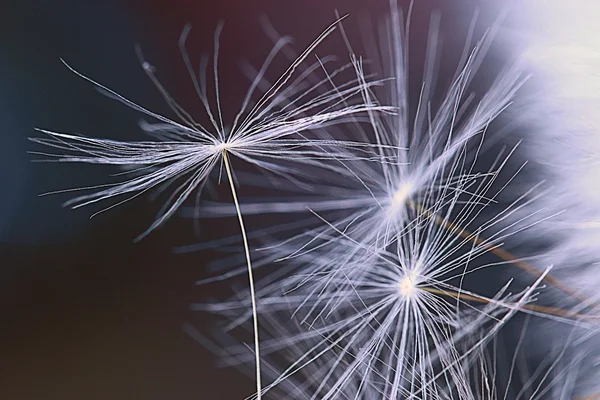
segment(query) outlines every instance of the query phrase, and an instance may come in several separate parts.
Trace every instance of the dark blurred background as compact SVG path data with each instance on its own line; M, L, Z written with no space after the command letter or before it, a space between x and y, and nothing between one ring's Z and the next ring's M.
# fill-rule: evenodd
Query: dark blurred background
M134 50L139 43L147 60L157 67L159 79L188 110L198 107L176 43L187 22L193 27L188 41L191 59L198 61L200 53L212 53L213 31L221 19L225 22L221 43L220 73L225 116L233 116L249 84L237 64L243 58L259 66L273 44L261 27L260 18L265 15L280 33L294 36L299 52L335 19L334 9L350 14L344 27L358 35L360 18L383 16L389 9L388 1L259 1L249 0L201 1L38 0L2 1L0 8L0 158L0 308L2 323L0 330L0 399L241 399L253 392L253 381L236 371L214 369L215 357L183 332L183 324L190 322L200 331L210 333L210 318L188 310L188 304L212 295L197 288L193 282L205 276L210 255L202 253L174 254L173 247L196 241L191 222L177 217L139 243L132 240L149 225L160 205L143 196L89 220L89 216L99 208L72 210L60 207L70 194L39 197L44 192L103 183L114 170L31 162L43 158L26 152L44 150L26 139L38 135L34 127L125 140L144 139L137 125L142 115L104 96L65 67L60 57L79 71L154 111L172 115L143 71ZM478 1L439 1L417 1L413 23L415 34L425 37L431 9L441 9L451 43L454 35L459 44ZM236 221L209 220L200 224L203 231L237 229ZM345 57L347 52L339 39L326 41L318 51L322 54L334 53ZM483 7L491 17L497 11ZM281 72L286 64L273 66Z

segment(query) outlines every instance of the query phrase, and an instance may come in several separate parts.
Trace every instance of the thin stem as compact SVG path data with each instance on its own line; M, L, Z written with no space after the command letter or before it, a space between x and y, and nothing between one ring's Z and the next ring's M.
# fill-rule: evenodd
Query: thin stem
M256 378L257 400L261 400L261 396L262 388L261 383L260 360L258 325L258 319L253 275L249 247L245 228L242 216L232 175L228 156L226 149L222 153L225 166L235 206L242 235L247 265L252 307L255 356L256 370Z

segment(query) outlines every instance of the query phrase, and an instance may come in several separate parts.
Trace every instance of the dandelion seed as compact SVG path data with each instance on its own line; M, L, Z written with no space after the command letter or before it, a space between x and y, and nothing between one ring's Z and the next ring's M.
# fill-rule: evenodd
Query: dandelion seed
M490 341L512 315L518 311L570 324L578 317L530 305L535 299L533 291L544 279L548 271L540 275L530 288L517 295L508 294L509 281L492 296L488 296L463 282L479 272L503 264L487 257L493 248L519 230L497 229L497 217L484 222L478 216L483 205L475 199L486 198L486 185L470 194L471 198L465 201L465 192L459 184L455 189L430 200L431 207L425 212L418 209L407 209L406 227L395 232L395 238L384 250L349 236L343 229L321 219L333 233L326 235L312 250L298 254L293 245L288 243L268 249L278 255L289 251L297 254L283 260L286 273L268 277L258 282L259 314L276 316L289 309L305 330L300 336L316 341L315 347L307 350L303 357L299 357L271 384L265 387L265 393L320 357L332 358L331 373L342 367L341 375L328 375L323 384L316 387L312 398L331 399L353 387L361 388L355 398L360 398L364 390L376 389L382 398L469 398L470 385L464 364L473 363L477 349ZM250 316L242 311L248 299L237 299L227 303L195 306L196 308L222 313L232 318L231 328L244 323ZM486 237L485 241L473 240L473 234L463 235L459 227L448 229L449 219L459 215L462 222L479 225L476 235ZM279 346L274 343L273 348L281 349L296 340L282 340ZM479 340L471 341L472 335L481 335ZM507 215L512 211L510 207L505 211Z
M133 167L137 175L120 183L83 188L97 191L74 199L66 203L76 208L125 195L129 197L107 208L111 208L159 186L165 191L170 185L175 187L153 223L137 240L145 236L168 220L194 191L201 191L214 168L220 163L224 164L231 189L242 234L251 294L255 337L257 395L261 393L258 329L250 252L230 166L229 155L237 157L281 177L294 181L294 169L285 166L283 160L293 160L297 163L328 168L322 160L339 159L368 158L369 145L357 142L310 139L303 134L343 122L353 115L370 111L390 111L390 108L350 102L370 86L378 83L353 80L331 87L333 77L325 70L327 77L321 80L322 93L315 93L315 86L302 90L302 79L294 78L295 72L320 43L336 29L337 22L329 27L307 48L251 107L251 100L268 66L287 40L283 39L276 44L252 83L230 129L225 130L219 96L218 47L221 25L215 32L215 53L213 59L213 76L215 84L216 111L212 109L208 98L206 80L206 65L201 65L199 79L195 74L185 48L185 41L190 29L185 30L180 41L181 53L195 89L210 122L209 128L201 125L172 98L155 76L155 68L142 58L142 66L180 122L148 110L69 67L77 75L90 82L113 98L157 121L142 124L143 129L158 141L121 142L42 130L49 138L32 138L34 142L64 150L65 154L54 155L58 161ZM324 69L324 64L316 63Z
M265 358L276 357L292 351L301 343L312 343L312 347L302 347L304 352L290 359L290 363L271 384L265 386L265 394L300 376L311 374L315 365L326 365L319 376L326 375L323 379L311 386L310 399L332 399L357 389L350 398L366 398L368 392L377 393L376 398L476 398L452 395L457 392L466 394L470 389L464 365L476 358L475 349L486 344L516 311L528 311L525 304L532 300L533 289L543 278L539 278L532 288L518 295L507 295L505 286L495 298L486 298L460 288L451 289L450 281L434 276L444 268L417 276L404 269L403 262L393 259L394 255L388 253L385 259L369 262L364 258L356 260L354 264L346 258L344 263L333 263L333 259L340 259L347 249L341 248L326 261L332 268L328 270L319 264L319 274L306 281L303 276L294 276L285 281L263 287L259 281L257 293L260 300L259 314L269 318L279 318L282 322L287 309L292 311L292 319L281 324L299 323L302 329L291 336L289 331L276 332L263 348ZM232 325L237 326L246 319L236 317L235 308L243 307L247 300L216 304L208 308L233 317ZM466 299L470 295L482 300L483 308ZM480 340L471 341L474 335L482 335ZM453 382L452 391L446 387L448 381ZM281 295L280 289L291 288ZM366 272L359 275L359 267ZM452 290L458 290L460 294L452 294Z

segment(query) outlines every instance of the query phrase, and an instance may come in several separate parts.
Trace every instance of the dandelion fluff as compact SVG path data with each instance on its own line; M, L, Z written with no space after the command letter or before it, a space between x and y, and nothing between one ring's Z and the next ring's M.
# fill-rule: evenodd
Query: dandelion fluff
M548 277L548 269L535 273L527 288L510 293L515 282L496 280L494 270L502 266L506 276L517 260L496 251L504 242L539 224L535 201L526 194L507 204L497 215L490 215L489 208L515 177L503 171L513 150L496 155L487 171L478 171L478 161L485 148L484 133L492 121L510 104L525 78L517 64L501 70L496 81L479 97L469 95L468 88L491 43L493 30L473 47L467 45L454 78L437 110L432 102L437 28L433 18L426 72L414 118L410 118L407 90L407 50L401 17L394 5L381 48L388 51L383 69L395 78L386 88L369 88L364 91L365 104L376 104L388 98L399 111L393 115L369 114L370 136L381 147L380 156L389 158L391 149L408 147L408 151L395 153L399 163L367 164L361 161L341 162L347 170L346 179L334 181L328 174L321 186L312 186L313 197L293 202L242 204L246 213L292 213L309 209L318 225L277 244L265 243L262 265L274 273L258 283L259 313L273 319L289 311L299 333L282 332L270 340L266 357L298 350L298 343L312 343L291 359L272 383L265 386L265 394L285 386L306 368L317 380L303 387L305 397L313 399L353 398L453 398L462 399L497 398L489 370L478 381L487 387L477 391L470 377L481 366L484 349L515 313L520 312L570 326L580 326L579 316L560 309L535 305L537 287ZM251 316L245 311L248 299L240 298L217 304L198 304L195 308L220 313L232 318L228 328L242 327ZM540 397L547 391L543 381L525 380L517 398ZM224 216L232 213L229 207L218 205L204 209ZM485 288L475 276L487 272L490 285Z
M546 206L553 211L563 211L560 218L553 218L551 224L543 225L552 230L552 234L560 236L565 247L552 256L560 257L562 252L585 263L597 262L600 248L600 186L600 119L597 111L600 101L600 46L596 20L600 12L599 3L592 1L581 1L573 4L557 1L534 1L525 2L523 26L519 36L522 40L527 62L535 77L532 95L530 99L530 119L534 121L535 132L530 141L531 158L539 164L548 176L553 189L545 198Z
M151 141L126 142L41 130L48 138L32 138L34 142L60 150L65 153L52 155L57 161L126 166L134 176L119 183L82 188L93 191L66 202L71 206L80 207L126 195L125 200L112 204L111 208L152 189L171 190L170 195L150 227L140 235L140 239L164 223L184 202L194 192L200 192L217 165L224 164L231 189L242 234L251 294L255 344L257 395L261 397L261 383L258 326L249 246L236 192L229 156L234 156L281 177L293 180L294 169L285 166L283 160L293 159L300 164L327 167L323 160L336 159L361 158L368 149L367 144L335 141L328 138L318 143L303 134L308 132L343 122L350 116L368 111L387 111L387 108L350 101L375 83L367 83L363 80L353 80L331 87L335 71L330 75L321 61L316 64L323 68L328 78L321 81L325 88L313 96L314 86L302 91L302 80L295 77L297 69L324 39L336 29L336 22L323 32L258 99L253 101L253 96L268 67L287 39L283 39L275 45L252 83L230 128L225 128L220 103L218 65L218 43L222 26L218 26L215 36L215 51L213 59L213 73L216 109L211 107L207 91L206 65L202 63L198 79L185 48L185 40L189 31L185 30L180 41L181 55L210 124L205 126L199 123L172 98L156 77L154 67L141 57L143 69L155 85L177 118L173 119L155 113L131 101L114 91L68 67L80 77L90 82L109 96L140 112L155 121L140 126L155 139Z

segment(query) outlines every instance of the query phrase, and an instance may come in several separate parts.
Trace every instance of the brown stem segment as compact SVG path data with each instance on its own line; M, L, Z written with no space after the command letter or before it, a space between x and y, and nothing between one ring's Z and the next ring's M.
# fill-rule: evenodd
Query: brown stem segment
M600 319L600 316L595 316L569 311L554 307L530 304L525 304L520 308L549 315L559 316L561 317L573 319L582 319L587 320ZM418 289L431 293L450 297L459 300L464 300L487 304L492 303L489 299L449 290L445 290L429 287L418 287ZM511 303L505 303L508 305L515 305Z

